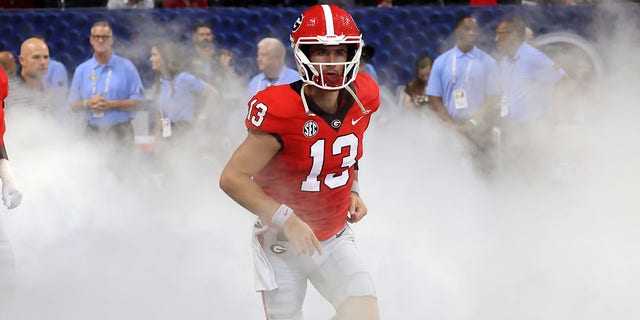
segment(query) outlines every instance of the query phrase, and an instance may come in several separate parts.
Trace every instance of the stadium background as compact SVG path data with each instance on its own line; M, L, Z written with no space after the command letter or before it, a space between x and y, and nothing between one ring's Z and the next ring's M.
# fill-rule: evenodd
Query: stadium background
M90 27L94 21L106 20L112 23L116 40L115 51L133 61L139 69L146 86L152 78L148 59L150 45L156 37L169 38L189 46L194 23L203 22L212 26L217 46L231 50L238 56L234 68L247 79L258 72L255 60L257 43L262 37L273 36L282 39L287 45L291 24L304 8L233 8L223 7L206 9L172 9L126 10L90 9L12 10L0 11L0 50L12 51L17 57L21 42L33 35L43 36L49 45L51 56L66 65L71 75L76 66L91 56L92 52L88 39ZM516 15L522 16L537 36L557 32L569 32L589 41L597 37L596 29L607 33L607 28L614 28L617 12L635 12L635 16L640 16L640 5L628 3L610 6L580 6L566 7L546 6L538 7L511 5L488 7L460 7L410 6L388 8L360 7L350 10L363 33L365 42L374 47L376 52L371 62L377 70L381 84L392 88L405 83L411 78L414 62L420 55L426 54L434 58L453 43L451 36L457 17L462 13L470 13L477 17L482 30L478 46L490 52L493 48L494 31L500 20L507 16ZM286 64L294 66L290 53Z

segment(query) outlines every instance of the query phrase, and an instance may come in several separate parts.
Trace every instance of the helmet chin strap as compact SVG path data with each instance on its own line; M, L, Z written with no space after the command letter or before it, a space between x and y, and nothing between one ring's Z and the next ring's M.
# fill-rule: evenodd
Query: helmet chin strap
M351 88L350 86L346 86L345 88L347 92L349 92L352 96L360 108L361 112L366 115L367 114L371 111L367 110L366 110L355 93Z
M311 117L317 115L310 111L310 110L308 106L304 92L304 88L311 84L305 83L301 86L300 92L300 96L301 96L306 115ZM355 93L351 88L350 86L346 86L344 89L354 98L354 100L358 105L362 113L366 115L371 111L365 109L363 105Z
M304 92L305 87L309 85L309 84L305 82L302 86L300 90L300 96L301 96L306 115L310 117L316 115L312 112L311 112L308 106Z

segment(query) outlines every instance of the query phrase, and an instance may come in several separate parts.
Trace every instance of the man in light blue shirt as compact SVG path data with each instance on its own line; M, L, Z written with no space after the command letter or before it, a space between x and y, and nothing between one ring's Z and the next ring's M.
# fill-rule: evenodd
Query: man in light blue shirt
M464 125L469 121L473 126L485 125L485 117L498 100L499 92L499 82L496 61L489 55L475 46L478 33L478 27L476 19L465 14L459 19L455 29L456 45L451 49L440 55L434 62L427 86L427 93L432 107L442 120L446 122ZM462 129L459 125L456 129Z
M101 136L115 137L120 145L133 147L134 141L134 135L131 123L135 111L140 105L143 98L143 87L137 70L132 62L113 53L112 46L114 41L111 26L106 22L97 22L92 26L90 41L94 49L95 54L92 58L79 65L75 70L70 88L68 100L73 110L84 113L89 132Z
M298 72L285 66L284 63L286 52L285 48L282 42L275 38L264 38L258 43L257 62L259 69L262 72L251 79L248 86L250 96L254 95L258 92L272 85L287 84L300 80L300 76Z
M472 153L478 170L483 173L492 172L495 162L493 154L492 132L497 116L496 107L499 94L499 83L496 60L489 55L475 46L478 34L478 25L476 19L468 15L462 15L458 20L455 29L456 46L440 55L434 62L428 81L426 93L429 99L431 107L442 120L452 125L454 129L468 138L472 146Z
M65 93L68 88L69 82L68 73L66 67L60 62L56 60L49 58L49 65L47 73L43 79L43 86L48 89L56 89L64 91Z
M566 77L565 72L556 66L550 58L540 51L525 42L526 28L524 22L517 18L510 18L502 21L496 29L496 48L504 55L499 64L502 91L501 108L501 116L509 123L524 123L540 118L548 111L554 87L559 81Z
M525 42L526 31L524 22L518 18L509 18L502 21L496 29L496 46L499 52L504 55L499 64L502 94L500 104L500 114L502 118L501 131L501 157L503 171L521 181L539 179L548 175L554 164L553 157L549 156L553 147L553 138L552 121L546 121L553 91L556 84L566 77L565 72L556 66L552 60L543 53Z

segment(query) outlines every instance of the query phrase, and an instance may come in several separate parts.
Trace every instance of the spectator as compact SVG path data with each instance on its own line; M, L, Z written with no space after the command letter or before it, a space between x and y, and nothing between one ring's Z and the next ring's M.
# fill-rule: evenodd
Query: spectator
M63 104L61 101L55 102L58 98L51 92L47 90L43 84L43 80L48 71L49 59L49 49L45 42L38 38L29 38L22 43L19 58L21 69L20 73L16 77L16 81L9 94L5 102L8 110L28 108L40 112L52 114L56 111L60 111Z
M548 110L554 85L567 76L565 72L557 66L548 56L525 42L526 32L525 26L522 20L518 18L510 18L502 21L497 27L495 40L498 51L503 55L499 66L502 85L502 91L501 116L512 123L528 122L542 117Z
M125 149L131 151L134 145L134 134L131 121L134 116L133 112L139 107L143 98L143 87L137 70L133 64L128 60L115 54L112 49L114 39L111 26L108 22L101 21L96 23L91 27L90 42L94 50L93 57L79 65L75 70L69 92L69 102L73 110L84 113L87 125L87 133L98 138L107 139Z
M194 45L194 52L191 60L190 73L207 82L219 88L224 87L231 76L233 72L231 66L231 62L235 57L230 51L222 50L219 54L214 45L214 36L211 28L207 24L199 23L194 26L194 31L192 38Z
M7 76L1 68L0 71L0 179L2 182L2 199L5 206L9 209L15 208L21 204L22 195L16 186L15 179L13 175L12 168L7 155L6 146L3 139L5 131L4 112L4 100L8 93L9 89ZM8 309L11 298L13 294L14 280L14 259L10 244L5 234L0 218L0 318L4 318L4 312Z
M199 97L206 102L205 108L215 108L215 98L218 94L214 87L190 74L185 72L184 61L180 54L179 48L167 41L162 41L152 47L150 60L155 74L153 90L153 97L154 105L157 110L156 143L158 153L166 157L171 156L170 152L173 152L187 141L187 136L194 128L205 112L198 109L197 101ZM167 149L172 150L167 153Z
M550 103L553 89L566 75L564 71L556 66L550 58L540 51L525 42L526 33L524 22L518 18L509 18L502 21L496 29L496 47L503 56L499 64L502 86L502 94L500 111L503 121L501 126L503 146L503 166L506 171L518 174L519 178L534 178L539 176L540 170L545 171L549 169L549 158L545 150L553 139L548 135L551 133L550 122L545 119ZM525 169L520 165L526 165Z
M488 173L492 170L494 165L491 152L492 131L497 115L496 107L499 94L499 82L496 62L494 58L475 46L478 34L478 25L476 19L468 15L462 15L458 20L455 29L456 46L436 58L428 81L427 94L432 108L442 120L453 125L453 127L468 138L473 147L472 155L476 161L477 168L483 173Z
M284 65L286 50L282 42L275 38L264 38L258 42L257 59L258 66L261 73L252 78L248 85L249 89L249 95L252 96L258 92L272 85L287 84L300 80L300 74L295 70Z
M43 79L43 86L47 89L55 89L61 92L67 93L69 78L67 70L65 66L60 62L49 57L49 64L47 73ZM34 37L39 39L46 43L45 38L38 36Z
M499 95L499 84L496 60L489 55L475 46L478 34L478 27L476 19L468 15L464 15L459 18L455 28L456 46L436 58L428 83L427 92L432 108L445 122L452 123L456 129L466 134L478 127L490 128L491 124L487 123L489 115L496 103Z
M405 87L403 98L403 109L415 109L420 110L429 107L429 100L426 91L428 82L432 67L432 60L427 56L423 56L416 61L414 74L413 77Z
M107 4L107 9L145 9L154 8L154 0L109 0Z
M375 50L372 46L368 45L364 45L362 49L361 57L359 67L359 71L369 74L377 83L378 81L377 72L373 66L370 62L375 54ZM363 69L360 67L364 65L366 67Z
M207 8L208 6L208 1L206 0L163 0L162 3L162 7L165 8Z
M393 0L378 0L377 3L377 7L393 7Z

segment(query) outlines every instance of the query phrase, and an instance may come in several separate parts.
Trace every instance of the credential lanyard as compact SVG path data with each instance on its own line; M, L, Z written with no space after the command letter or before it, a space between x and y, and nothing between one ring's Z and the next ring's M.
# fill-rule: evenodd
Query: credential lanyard
M95 69L94 69L92 74L90 78L91 78L92 84L92 96L97 94L97 81L99 77L95 74ZM112 68L109 68L105 81L105 85L104 89L102 93L106 96L108 92L109 88L110 79L112 74Z
M457 56L454 52L452 60L452 82L455 90L455 86L457 79L456 73L457 69ZM470 70L474 60L470 56L470 60L467 66L463 87L465 90L469 80Z

